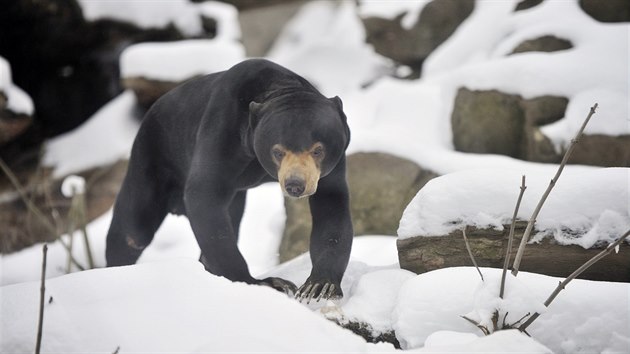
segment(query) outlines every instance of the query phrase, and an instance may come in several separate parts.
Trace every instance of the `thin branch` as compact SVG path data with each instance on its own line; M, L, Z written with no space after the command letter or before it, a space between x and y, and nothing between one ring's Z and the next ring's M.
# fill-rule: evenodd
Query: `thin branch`
M562 290L574 279L595 263L604 257L609 254L629 236L630 236L630 229L625 233L620 238L603 250L589 260L576 270L563 281L561 282L547 299L544 304L547 308L551 303ZM518 328L521 331L525 331L526 328L540 316L540 313L536 313Z
M521 317L520 319L513 323L509 325L512 328L514 328L526 318L532 314L529 311L528 313Z
M40 353L42 337L43 323L44 309L45 287L45 276L46 270L47 252L48 248L46 243L43 246L42 267L41 276L40 295L39 312L38 329L36 341L36 346L35 353L38 354Z
M463 315L459 317L461 317L467 321L471 323L481 330L484 334L485 336L490 335L490 332L486 327L479 324L473 320Z
M473 264L476 268L480 276L482 281L484 281L484 278L482 273L479 268L473 255L469 244L467 236L466 237L465 226L462 230L463 237L465 242L465 245L468 251L470 257Z
M0 167L13 185L17 191L23 201L26 205L29 210L41 221L48 230L56 236L56 230L54 226L32 202L28 197L26 193L24 188L6 163L0 158Z
M514 235L516 220L520 206L526 187L525 183L526 179L526 175L523 175L521 184L520 191L514 211L511 225L509 233L507 248L505 257L504 262L501 281L500 287L500 291L499 298L503 299L505 287L505 282L507 273L507 269L509 264L512 246Z
M541 198L528 223L522 238L514 261L512 273L515 277L518 273L522 257L527 243L537 217L545 201L558 180L575 146L578 142L586 126L595 112L599 104L595 103L590 109L589 113L575 137L571 142L567 150L564 155L556 174L551 181L547 189Z
M80 270L86 270L80 263L78 263L72 254L71 249L61 238L58 238L58 233L56 227L44 215L40 210L28 197L24 188L6 163L0 158L0 168L8 178L20 196L20 197L27 207L40 221L50 233L54 235L62 246L66 249L73 264Z

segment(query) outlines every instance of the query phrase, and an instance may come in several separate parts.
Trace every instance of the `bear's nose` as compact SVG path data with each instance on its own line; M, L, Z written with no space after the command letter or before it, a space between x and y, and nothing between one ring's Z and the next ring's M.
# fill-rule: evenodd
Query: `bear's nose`
M305 189L305 183L301 179L293 178L289 178L285 183L285 191L292 197L298 197L302 195Z

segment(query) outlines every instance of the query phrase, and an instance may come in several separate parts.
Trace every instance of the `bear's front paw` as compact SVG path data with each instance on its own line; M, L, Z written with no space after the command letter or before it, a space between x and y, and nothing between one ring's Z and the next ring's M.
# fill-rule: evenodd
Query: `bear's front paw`
M305 300L308 305L313 298L317 303L321 300L331 300L343 298L343 293L339 284L336 284L330 281L326 280L313 281L307 280L305 284L300 287L295 295L296 299L301 302Z
M259 284L269 286L279 291L283 292L289 296L291 296L297 292L297 286L293 283L287 280L275 277L269 277L259 281Z

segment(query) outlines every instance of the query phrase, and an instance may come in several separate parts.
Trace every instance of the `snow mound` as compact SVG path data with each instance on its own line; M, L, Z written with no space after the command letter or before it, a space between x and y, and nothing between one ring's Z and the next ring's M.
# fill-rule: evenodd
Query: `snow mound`
M470 333L462 333L447 331L440 331L434 333L427 338L427 344L422 348L418 350L412 350L409 352L420 353L553 353L550 349L517 330L506 330L497 332L490 335L478 338Z
M84 17L88 20L93 21L99 19L113 19L134 24L142 28L161 28L173 24L181 31L188 35L196 35L201 33L202 29L201 19L199 13L198 6L186 0L152 1L148 3L144 1L110 0L105 1L85 0L79 0L79 4L82 9Z
M510 224L521 183L521 173L513 170L480 169L452 173L431 180L423 187L406 208L401 219L398 234L401 239L419 236L438 236L447 234L468 225L484 228L502 229L504 224ZM604 168L585 172L562 175L543 206L534 227L542 233L538 236L551 235L562 244L574 244L589 248L600 242L606 244L613 242L630 227L630 217L628 205L630 198L628 184L630 173L627 168ZM517 218L528 221L553 175L527 174L526 179L526 189Z
M208 274L199 262L191 260L175 260L167 262L86 271L48 280L47 285L42 352L114 352L118 347L123 352L302 352L366 352L366 344L364 340L315 314L295 301L270 288L237 283ZM2 288L0 328L12 328L0 337L0 351L5 352L33 352L40 283L30 282Z
M495 305L509 312L507 323L514 322L524 315L521 311L535 312L562 279L520 271L517 279L508 274L505 300L498 299L500 269L480 268L485 277L489 279L487 284L482 284L473 267L456 267L438 270L422 274L404 283L399 292L398 303L394 311L394 329L403 349L421 346L437 331L452 331L462 333L482 334L475 326L460 317L473 311L479 313L487 311L489 305ZM625 283L597 282L577 279L571 282L545 311L528 329L532 337L555 352L562 353L589 353L611 351L626 352L630 350L630 338L626 329L630 326L630 314L626 311L630 284ZM503 351L510 346L504 343L492 351ZM498 336L511 336L500 331L487 338ZM468 352L469 343L462 347ZM436 349L431 346L427 351ZM491 297L485 296L491 292Z
M349 93L374 80L389 70L390 64L388 60L376 54L371 47L364 45L365 31L356 14L356 5L346 0L337 6L334 2L316 1L305 4L299 12L289 21L269 52L268 58L292 70L308 79L327 97Z
M78 128L49 140L46 143L43 165L54 167L53 177L60 177L66 174L112 163L122 158L127 158L130 153L132 144L139 126L136 109L136 100L133 92L127 90L104 106Z
M611 25L597 22L582 11L577 1L548 0L533 8L523 11L513 12L514 2L478 1L470 17L466 19L451 37L428 57L423 68L424 80L438 82L442 85L445 102L453 102L458 87L466 87L472 90L490 90L495 89L512 94L519 94L526 98L548 95L566 96L571 104L561 124L573 128L576 122L582 122L591 106L600 100L601 114L594 118L599 121L587 127L586 134L622 135L630 133L628 121L628 53L627 49L629 24L624 23ZM508 55L521 41L538 38L545 35L551 35L571 41L573 49L548 53L534 52ZM575 135L576 129L544 130L557 145L565 144ZM445 114L449 117L452 107L446 107Z
M141 77L158 80L179 82L196 76L226 70L245 58L243 46L237 42L217 40L186 40L177 42L155 43L141 43L130 46L123 51L120 61L121 69L122 78Z
M6 59L0 56L0 92L3 92L7 97L7 108L15 113L20 114L32 115L34 111L33 103L30 97L21 89L13 84L10 65Z

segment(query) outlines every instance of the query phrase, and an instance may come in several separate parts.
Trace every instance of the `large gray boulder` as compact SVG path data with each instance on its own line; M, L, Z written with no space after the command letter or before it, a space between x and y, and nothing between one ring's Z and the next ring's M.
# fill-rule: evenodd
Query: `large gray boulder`
M392 59L396 62L411 67L415 72L420 73L423 62L433 50L445 41L472 12L474 8L474 0L435 0L425 5L412 28L406 29L401 22L406 13L402 13L393 19L374 17L361 18L366 31L366 42L372 45L377 53Z
M347 176L350 192L351 210L355 235L379 234L384 235L396 235L399 221L406 206L426 182L438 175L434 173L423 169L411 161L383 153L358 153L347 157ZM280 248L280 261L286 261L308 251L311 226L311 217L307 199L293 200L286 198L285 202L287 217L284 233Z
M543 134L540 127L563 118L569 101L566 97L552 96L542 96L529 99L525 99L518 95L507 94L496 90L482 91L475 91L460 87L457 93L451 118L454 147L457 151L486 154L498 154L535 162L560 163L565 151L557 151L548 137ZM568 162L574 164L581 164L611 167L630 167L630 135L615 136L599 135L582 135Z

